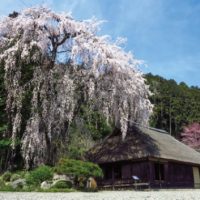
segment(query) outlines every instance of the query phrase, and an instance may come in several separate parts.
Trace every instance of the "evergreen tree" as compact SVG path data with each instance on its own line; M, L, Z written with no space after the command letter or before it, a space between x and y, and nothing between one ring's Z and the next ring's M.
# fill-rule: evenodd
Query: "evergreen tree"
M146 74L147 83L150 85L150 89L153 94L151 97L151 101L154 105L153 115L151 117L150 122L151 126L158 128L163 129L167 131L172 135L180 139L180 132L182 131L183 127L190 123L195 122L200 122L200 89L197 87L189 87L182 81L179 85L173 80L167 80L159 76L155 76L151 74Z

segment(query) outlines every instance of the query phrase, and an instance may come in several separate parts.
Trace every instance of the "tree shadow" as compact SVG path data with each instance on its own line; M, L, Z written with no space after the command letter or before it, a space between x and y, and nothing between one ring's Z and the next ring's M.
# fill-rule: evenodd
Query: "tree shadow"
M94 147L88 152L87 157L90 160L94 162L101 163L117 162L120 161L135 160L143 158L152 157L159 157L160 153L159 148L156 143L156 140L151 137L151 134L147 134L150 129L146 128L144 129L137 126L130 126L128 129L127 134L124 140L122 140L122 135L120 129L116 128L114 129L113 133L106 138L99 144L98 144ZM156 133L159 134L163 134L161 133Z

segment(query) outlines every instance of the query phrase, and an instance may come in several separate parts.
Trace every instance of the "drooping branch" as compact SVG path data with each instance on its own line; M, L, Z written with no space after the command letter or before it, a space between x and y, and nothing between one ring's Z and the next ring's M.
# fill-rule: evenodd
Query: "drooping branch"
M150 93L142 74L138 69L141 62L134 58L131 53L127 53L119 46L115 43L111 42L107 36L98 36L95 32L98 28L99 22L94 20L80 21L73 20L68 14L57 14L46 8L28 8L12 17L7 17L0 21L0 41L1 47L5 50L0 52L0 61L4 62L7 97L6 107L11 127L11 134L13 150L16 151L17 139L20 138L22 142L20 148L26 168L29 168L43 163L47 163L51 164L55 162L59 153L59 149L65 141L67 131L70 124L73 120L82 103L86 104L92 109L99 110L107 119L107 121L112 120L121 130L125 138L127 127L127 119L141 123L148 123L148 119L152 109L152 106L148 98ZM63 57L68 61L66 62L55 62Z

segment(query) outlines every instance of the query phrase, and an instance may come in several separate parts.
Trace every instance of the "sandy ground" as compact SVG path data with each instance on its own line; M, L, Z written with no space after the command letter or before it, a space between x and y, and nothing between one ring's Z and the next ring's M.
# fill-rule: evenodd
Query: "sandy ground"
M108 191L93 193L71 192L73 193L41 193L29 192L25 193L15 192L1 192L0 195L0 200L200 200L200 190L171 190L165 191L167 190L162 190L160 191Z

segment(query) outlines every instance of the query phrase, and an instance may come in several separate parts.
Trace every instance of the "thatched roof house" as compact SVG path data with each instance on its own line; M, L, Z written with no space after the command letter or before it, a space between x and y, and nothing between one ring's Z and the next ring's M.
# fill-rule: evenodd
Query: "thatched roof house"
M89 160L98 163L102 168L104 172L104 177L103 184L117 184L125 182L131 183L132 177L133 175L138 176L141 180L143 182L149 183L151 187L200 187L200 181L199 171L200 163L200 153L180 142L164 131L145 127L134 126L130 128L124 141L122 140L120 131L117 129L102 142L97 145L92 149L90 151L88 155Z

